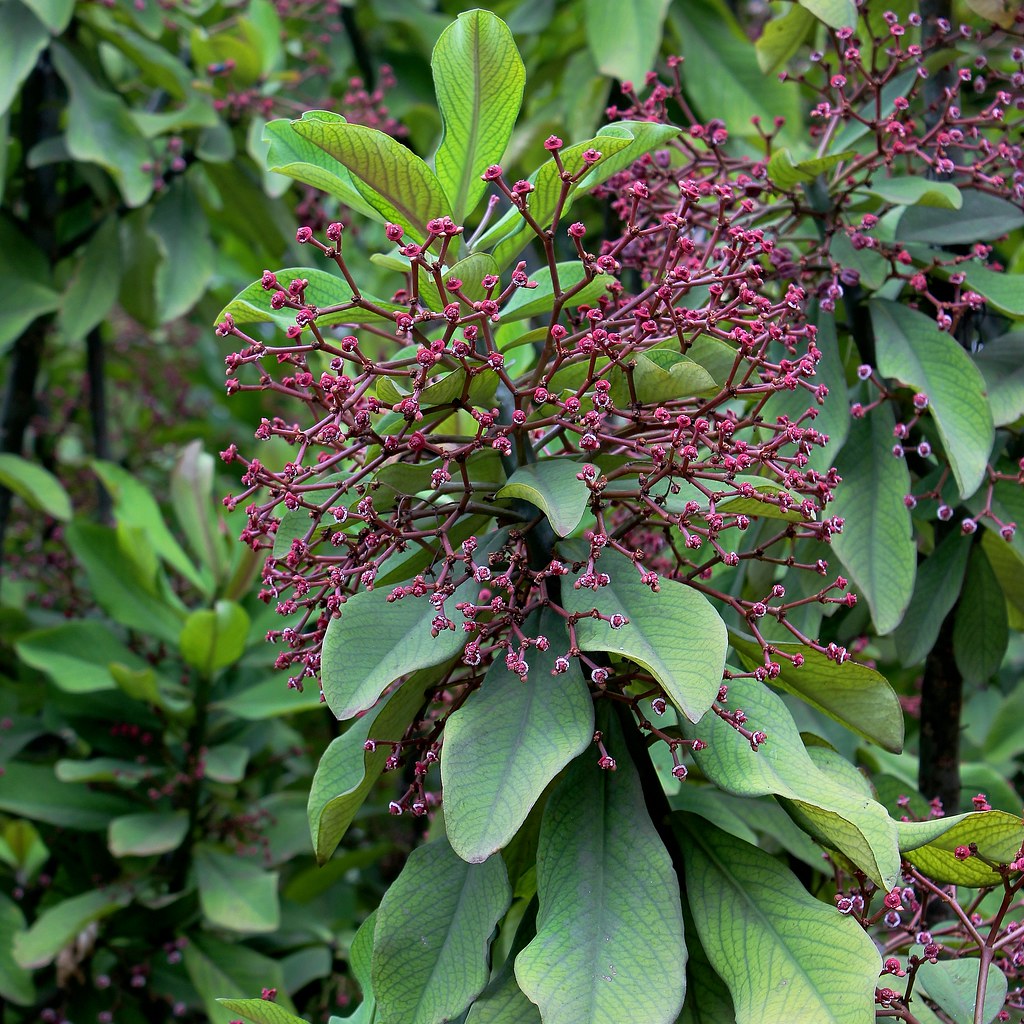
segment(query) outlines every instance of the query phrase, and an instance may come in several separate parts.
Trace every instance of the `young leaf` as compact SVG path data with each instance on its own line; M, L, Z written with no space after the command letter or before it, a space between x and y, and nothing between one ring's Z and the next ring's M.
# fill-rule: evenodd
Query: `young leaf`
M447 722L441 765L445 822L450 843L459 856L472 863L480 863L511 840L550 781L591 742L594 729L593 704L576 660L567 672L554 675L555 656L569 645L565 624L550 612L533 627L552 642L548 651L531 650L529 677L524 681L507 669L502 658L496 659L480 687Z
M673 1024L684 997L686 952L677 878L671 860L646 811L640 780L625 747L616 716L609 714L602 726L607 746L618 757L618 771L601 770L594 751L577 757L551 796L544 813L537 856L539 905L536 937L516 958L515 971L520 987L539 1008L545 1024L617 1024L628 1019L649 1024Z
M829 509L830 514L844 518L843 532L832 537L832 546L870 607L877 634L886 635L897 627L912 598L917 566L917 555L910 512L903 499L911 492L911 481L906 459L894 457L892 450L895 419L889 407L884 405L867 417L852 422L846 444L836 458L836 466L843 480Z
M458 857L443 838L415 849L380 904L374 932L372 986L382 1020L401 1021L405 1024L441 1024L460 1015L489 979L488 950L494 926L509 906L511 894L503 860L497 855L480 864L469 864Z
M778 189L791 191L801 184L813 181L819 175L834 168L839 163L856 155L855 151L848 150L819 157L810 157L794 161L789 149L782 147L774 152L768 163L768 177ZM796 14L802 8L794 7L791 14Z
M958 668L967 682L978 685L988 682L999 670L1008 646L1009 636L1006 599L1001 586L983 549L975 544L972 551L963 588L962 597L957 609L953 632L954 657Z
M41 466L13 453L2 452L0 456L0 484L21 498L33 509L60 521L67 522L72 518L73 512L69 496L57 477Z
M437 682L437 670L416 673L384 701L351 724L345 733L333 740L322 756L312 782L307 809L313 845L318 863L322 865L328 861L383 770L391 749L386 743L377 744L368 750L365 745L367 740L377 736L384 738L402 735L426 700L425 689Z
M984 393L984 379L966 352L949 334L939 330L927 315L894 302L874 298L870 303L871 318L877 340L877 363L882 375L896 379L926 396L961 496L968 497L979 487L984 476L994 437L991 411Z
M246 646L250 624L249 615L233 601L219 600L213 609L194 610L186 619L179 638L179 646L183 660L209 678L217 671L230 665L241 658Z
M554 289L551 268L544 267L530 274L537 287L530 289L522 288L516 291L501 310L501 323L508 323L535 316L550 316L554 306ZM566 304L567 308L575 308L583 304L594 305L606 291L608 280L605 276L599 274L574 294ZM578 260L556 264L555 268L560 292L564 293L572 289L585 278L584 266Z
M882 961L869 935L853 920L836 913L835 909L810 895L799 880L779 860L699 819L677 814L672 818L683 847L690 907L698 933L711 964L729 988L735 1008L736 1024L762 1024L767 1021L814 1021L818 1024L865 1024L874 1019L874 991Z
M321 665L323 690L329 707L339 720L346 720L370 708L388 685L400 676L449 661L465 647L468 635L458 628L440 630L437 636L432 636L432 622L439 612L425 598L409 597L389 603L389 591L382 588L355 594L343 606L340 617L331 618L324 637ZM477 586L471 582L462 585L449 600L450 612L457 615L454 603L475 600Z
M207 846L201 846L195 852L195 865L198 883L200 906L204 916L212 926L233 932L252 933L269 933L277 930L280 924L280 909L278 901L278 873L265 871L253 861L248 861Z
M639 87L648 71L652 70L660 48L663 25L670 0L638 0L632 4L627 18L623 18L621 5L612 0L585 0L583 14L588 46L600 73L624 82L633 82Z
M631 359L633 364L632 377L636 398L640 403L652 404L698 395L709 395L718 392L718 385L705 367L688 356L668 348L660 348L641 353ZM611 379L612 385L611 393L613 401L621 408L626 408L633 402L624 371L616 370Z
M576 639L582 650L613 652L624 656L648 669L680 711L693 722L698 721L713 704L720 686L727 648L726 628L721 618L705 597L693 589L673 580L661 579L658 594L642 583L636 566L617 553L605 551L598 564L598 570L610 574L611 583L595 592L564 581L562 597L566 611L581 616L576 625ZM590 616L595 607L608 617L617 614L629 620L614 630L607 621Z
M971 540L958 531L946 537L919 567L913 596L902 622L893 635L899 659L907 668L921 663L934 645L943 621L953 606L960 593L971 547Z
M496 498L521 499L528 501L544 512L556 534L563 537L571 533L580 522L586 509L590 495L589 487L577 477L584 465L574 460L559 458L548 458L518 468L496 494Z
M680 723L687 739L700 738L708 743L708 748L694 753L694 759L706 777L728 793L753 797L772 794L787 800L790 813L812 837L842 852L886 891L895 884L900 870L896 828L882 805L850 790L843 780L821 770L808 755L796 725L782 700L761 684L749 679L734 679L729 686L729 707L744 710L751 727L765 731L769 741L755 752L749 742L719 717L710 715L697 726L687 722Z
M473 10L461 14L441 35L432 53L431 63L443 130L442 139L435 157L436 174L451 204L453 218L460 224L473 211L488 186L481 176L488 166L500 162L512 133L521 106L525 80L525 69L511 32L502 20L485 10Z
M815 25L814 16L802 6L794 3L783 15L772 18L765 26L755 45L758 66L766 74L775 73L795 55L807 37L810 29ZM769 170L769 177L779 185L774 175Z
M291 123L295 132L333 157L350 171L359 192L381 218L402 226L416 241L421 242L427 235L427 221L453 214L441 183L431 169L405 146L379 130L361 125L339 122L334 114L324 118L319 111L307 111L300 120Z
M237 999L219 998L218 1003L233 1014L237 1014L255 1024L309 1024L304 1018L299 1018L274 1002L260 998Z
M910 850L905 857L937 884L951 884L970 887L997 886L1001 884L1001 876L978 857L971 856L965 860L956 859L955 849L976 843L980 854L988 861L998 864L1010 864L1015 860L1024 839L1024 823L1018 816L999 810L993 810L964 816L953 827L926 844ZM902 834L905 823L898 823Z

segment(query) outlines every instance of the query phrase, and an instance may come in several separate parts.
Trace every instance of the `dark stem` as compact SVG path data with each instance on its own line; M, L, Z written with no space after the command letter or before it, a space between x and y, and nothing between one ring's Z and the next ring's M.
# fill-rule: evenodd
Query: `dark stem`
M936 642L926 660L921 699L920 754L918 785L922 794L929 799L939 798L947 814L957 814L959 809L961 786L959 756L960 730L963 693L963 680L955 661L953 647L953 628L957 606L943 620Z
M197 672L194 704L195 718L188 732L186 758L184 769L190 776L187 810L189 825L185 840L175 853L172 867L170 888L172 892L180 891L184 888L193 858L193 850L197 839L199 814L201 809L204 781L196 774L201 752L206 743L208 720L208 708L213 680L203 674Z
M86 361L91 435L94 453L97 458L107 461L111 459L108 412L105 383L105 350L100 328L97 326L88 333L86 340ZM113 522L113 507L111 497L98 477L96 484L97 506L96 518L99 522L109 524Z

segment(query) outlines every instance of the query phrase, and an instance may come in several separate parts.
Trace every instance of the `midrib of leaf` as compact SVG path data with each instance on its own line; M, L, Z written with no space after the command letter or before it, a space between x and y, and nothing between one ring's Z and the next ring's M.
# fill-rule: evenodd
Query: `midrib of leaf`
M459 182L457 195L449 198L462 220L470 211L462 208L468 194L473 171L470 157L476 153L480 131L480 115L482 90L479 18L473 18L473 90L471 128L467 142L461 178Z

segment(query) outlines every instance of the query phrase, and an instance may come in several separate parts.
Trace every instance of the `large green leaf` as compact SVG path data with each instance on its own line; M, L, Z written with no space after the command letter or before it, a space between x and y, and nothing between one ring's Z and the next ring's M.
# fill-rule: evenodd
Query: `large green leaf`
M427 236L427 221L452 214L452 210L441 183L431 169L408 148L379 130L337 120L337 115L322 116L321 111L307 111L300 120L291 123L295 132L333 157L351 172L356 187L365 200L382 218L400 225L418 242Z
M390 739L402 736L425 701L425 690L436 681L437 673L426 671L414 675L384 701L351 724L347 731L332 741L322 756L312 782L308 805L308 815L312 839L318 863L323 864L329 859L382 772L392 748L381 742L368 751L365 747L366 740L375 738Z
M551 269L545 266L529 275L538 287L530 289L522 288L516 291L501 311L502 323L511 322L535 316L539 317L550 316L554 310L555 300ZM606 292L608 279L599 274L572 296L571 300L566 304L569 309L585 304L596 305L598 299ZM566 261L555 266L560 295L575 287L585 277L583 264L578 261Z
M362 197L351 174L344 165L295 131L289 119L279 119L266 123L263 133L263 142L269 144L266 159L267 169L290 177L334 196L350 208L372 218L377 218L377 211Z
M16 817L22 817L61 827L85 831L100 831L107 827L112 818L137 810L137 803L125 797L92 791L85 786L77 786L73 789L58 780L52 767L10 762L5 767L3 778L4 785L0 789L0 810Z
M435 158L436 174L451 204L453 218L460 224L473 211L488 186L481 176L488 166L499 163L511 136L522 101L525 78L525 69L511 32L502 20L485 10L473 10L461 14L441 35L432 53L431 63L443 133Z
M717 393L719 387L712 375L700 363L686 355L668 348L657 348L638 354L633 360L632 379L637 400L641 403L653 404L688 399L696 395L707 395ZM616 369L611 378L611 396L617 406L624 409L631 404L632 398L624 371Z
M597 571L609 573L610 583L596 592L587 588L574 589L566 576L562 598L567 612L581 616L576 625L577 642L582 650L615 652L626 657L649 670L678 709L693 722L698 721L713 704L721 683L727 647L726 629L721 617L702 594L674 580L661 579L658 594L642 583L636 567L621 555L606 551L597 563ZM629 621L616 630L607 622L590 616L595 607L605 616L622 615Z
M590 191L647 154L663 147L680 134L680 129L672 124L662 124L646 121L633 121L625 120L606 125L598 130L596 138L603 157L585 176L579 183L579 191L584 192ZM623 140L627 142L627 146L610 145L608 140ZM572 193L570 200L577 194Z
M955 661L964 679L971 684L980 685L989 681L999 670L1009 642L1007 606L1003 590L983 549L976 545L972 551L963 587L962 598L957 608L953 632L953 641Z
M110 915L130 903L131 896L126 889L97 889L84 892L46 908L28 929L14 936L13 951L15 960L22 968L37 969L51 964L63 948L71 943L87 925Z
M917 176L878 177L865 187L866 192L887 202L899 205L933 207L954 210L960 210L963 204L963 194L957 186L950 182L940 182Z
M216 254L210 238L208 220L189 178L175 178L156 204L149 221L149 230L155 239L162 258L154 277L158 321L162 323L181 317L205 294L216 265Z
M19 906L5 895L0 894L0 997L20 1006L27 1006L35 1001L35 990L31 973L16 962L13 953L13 939L16 934L25 930L25 919Z
M413 850L397 880L390 886L379 907L374 935L372 981L381 1021L400 1021L404 1024L439 1024L457 1017L483 988L489 976L488 951L495 924L509 906L511 893L503 860L497 855L480 864L470 864L459 858L443 838Z
M539 905L536 937L516 958L515 971L520 987L539 1007L545 1024L619 1024L626 1020L655 1024L672 1024L684 999L686 954L678 881L670 857L647 813L639 777L626 749L617 719L610 713L601 724L607 746L618 757L618 771L601 770L594 751L576 758L553 793L544 811L537 856Z
M713 966L729 987L736 1013L736 1024L765 1024L769 1021L813 1021L817 1024L870 1024L874 1019L874 991L882 961L872 941L858 923L810 895L799 880L779 860L699 819L678 815L673 818L683 847L690 907L702 943Z
M697 725L681 723L686 738L701 738L709 746L693 755L703 774L720 788L735 795L758 797L769 793L785 799L797 822L814 838L842 852L879 885L890 890L898 878L899 858L896 827L881 804L852 789L832 772L823 771L808 754L792 716L781 699L762 684L750 679L736 679L729 684L729 708L742 710L747 716L748 728L764 731L769 739L756 752L745 738L717 715L710 715Z
M772 76L765 76L759 67L753 43L746 37L725 5L717 0L692 0L688 3L672 5L669 17L685 60L682 70L684 89L704 119L720 117L731 132L746 135L756 135L750 119L758 115L767 126L777 114L793 124L799 123L799 97L797 92Z
M118 217L110 215L100 225L84 247L74 275L62 297L57 322L63 334L70 340L80 340L104 320L117 299L122 268Z
M923 967L917 975L917 990L930 999L954 1021L967 1023L978 1019L991 1024L1003 1008L1007 993L1007 978L996 964L989 963L981 1018L975 1016L980 968L980 960L966 958L940 961ZM922 956L921 948L915 948L911 951Z
M922 662L934 645L943 621L959 596L971 546L970 540L959 532L948 535L922 563L917 574L913 597L900 626L894 634L897 655L903 664L909 667Z
M965 271L966 286L984 296L989 306L998 311L1016 318L1024 317L1024 275L993 271L976 264L968 264Z
M16 454L4 452L0 454L0 485L22 498L30 508L64 522L71 519L73 512L69 496L58 478L43 467Z
M493 664L481 686L447 722L441 766L446 830L452 846L459 855L471 863L480 863L511 840L550 781L591 742L594 729L593 705L577 661L572 660L569 671L553 676L555 658L569 646L564 622L550 613L525 629L531 637L536 629L551 642L548 651L530 650L530 673L525 682L508 670L500 656Z
M1000 337L988 343L978 352L973 354L973 358L983 376L995 426L1003 426L1013 423L1024 414L1024 332L1014 332Z
M998 864L1008 864L1014 862L1024 839L1024 823L1020 817L1000 810L993 810L964 816L953 827L926 844L910 850L905 857L937 884L952 884L971 887L996 886L1001 885L1001 876L976 856L959 861L955 855L956 848L976 843L979 853L989 861ZM901 833L907 828L900 822ZM912 827L918 823L907 823Z
M333 306L347 307L338 311L321 313L316 322L321 327L342 324L380 323L385 318L381 312L354 306L351 288L340 276L314 268L298 267L279 270L276 274L279 283L284 290L292 280L299 278L309 281L305 293L306 301L321 310ZM219 312L218 321L230 314L238 324L250 322L271 322L287 327L295 322L295 309L274 310L271 306L272 291L265 290L258 280L241 291ZM392 312L406 308L368 295L365 298L381 310Z
M897 303L874 298L870 303L871 317L876 336L878 369L884 376L896 379L928 396L930 408L961 496L966 498L979 487L984 477L994 437L992 415L984 391L984 380L969 356L951 336L939 330L929 316Z
M871 415L852 422L846 443L836 458L836 466L842 478L830 508L831 513L844 519L843 531L832 538L832 545L870 607L876 630L881 636L892 632L900 622L912 598L916 573L917 557L910 512L903 499L911 492L910 474L905 459L894 457L892 450L895 417L887 405L873 411Z
M800 654L805 660L799 668L786 658L779 658L780 674L774 681L775 685L792 693L854 732L891 751L898 752L902 749L904 734L903 712L898 697L884 676L873 669L850 661L839 664L823 654L798 643L774 643L773 648L784 654ZM753 639L731 631L728 639L749 670L764 664L762 649Z
M0 21L5 29L0 34L0 113L6 112L34 67L39 56L50 40L47 28L28 7L18 0L5 0L0 5Z
M62 45L55 44L50 48L54 65L67 87L70 97L65 138L67 150L74 159L102 166L115 181L127 206L133 208L142 206L153 192L153 174L142 167L152 159L150 145L135 124L126 105L117 94L103 90Z
M808 36L809 30L815 26L814 16L803 7L797 4L792 4L785 8L784 13L772 18L765 26L755 45L756 54L759 67L766 75L776 72L794 56Z
M972 244L979 241L997 238L1024 225L1024 210L1004 199L975 190L964 190L962 206L958 209L945 209L940 207L914 206L907 208L896 228L896 239L909 242L921 242L938 245Z
M108 830L108 846L112 855L116 857L141 856L151 856L171 852L179 847L188 833L188 817L185 811L142 813L122 816L111 821Z
M505 961L475 1000L464 1024L542 1024L538 1008L519 987L514 970L515 959L535 934L537 901L534 897L524 910ZM502 929L509 927L509 920L515 912L514 907L503 923Z
M571 533L582 519L590 497L590 491L585 482L577 478L584 465L571 459L549 458L530 464L520 466L496 494L496 498L516 498L526 500L544 512L556 534L563 537Z
M407 597L393 602L388 601L389 589L379 588L356 594L345 603L339 617L330 620L324 638L321 665L323 690L329 707L338 719L346 720L371 707L389 684L402 675L445 663L462 651L468 635L459 628L441 630L436 637L432 636L432 621L438 613L426 598ZM458 616L455 603L474 600L478 587L470 581L462 585L447 602L449 614Z
M855 151L848 150L823 156L806 157L794 160L789 148L781 147L774 151L768 163L768 175L771 181L778 189L792 191L799 185L810 182L849 158L856 155ZM800 8L794 7L792 14L799 12Z
M194 860L198 884L200 905L205 918L214 927L242 933L267 933L276 931L280 924L280 910L277 891L279 873L266 871L253 862L205 845L195 851Z
M600 72L621 81L633 82L640 90L648 71L652 70L660 48L664 20L670 0L637 0L630 7L628 17L623 17L622 7L614 0L584 0L583 17L589 49Z

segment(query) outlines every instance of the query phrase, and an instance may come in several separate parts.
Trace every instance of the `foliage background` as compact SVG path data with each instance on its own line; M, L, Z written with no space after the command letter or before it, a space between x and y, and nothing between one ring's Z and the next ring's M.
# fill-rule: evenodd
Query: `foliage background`
M386 814L396 786L386 779L358 812L343 851L319 869L309 839L305 804L319 756L340 731L314 691L288 691L263 637L279 624L273 609L253 599L260 560L235 541L246 519L219 501L237 483L214 457L277 411L258 393L224 398L224 344L209 327L230 298L269 267L310 265L313 254L294 240L297 222L321 228L341 214L330 198L266 170L265 122L323 106L394 134L423 156L433 151L441 126L431 95L430 54L439 34L469 4L264 2L178 4L2 0L0 50L0 263L6 296L0 316L6 387L0 430L3 665L0 677L0 990L9 1020L234 1021L216 997L276 991L278 1005L320 1022L358 999L356 932L426 834L422 820ZM700 120L719 118L742 138L752 115L802 124L808 104L773 74L787 59L805 63L815 29L801 6L729 7L713 1L638 3L631 17L601 0L492 4L512 30L527 69L524 107L504 163L511 179L541 162L547 135L589 139L630 80L640 83L661 55L684 54L684 93ZM880 640L863 604L834 629L838 637L864 637L863 656L880 662L908 712L909 754L888 754L841 733L827 736L851 761L861 756L891 790L917 790L916 725L922 667L930 657L958 665L967 679L958 765L967 810L976 791L1003 812L1020 813L1021 542L939 547L938 532L921 549L943 553L906 612L926 622ZM749 837L814 873L820 852L768 811ZM1021 413L1020 339L1009 330L1002 399L1011 456ZM789 53L753 46L768 18L802 20ZM353 218L345 245L366 255L384 247L381 228ZM1019 226L998 251L1010 273L1024 260ZM1013 293L1002 311L1013 327L1024 313ZM934 607L954 608L966 610L944 626ZM988 12L973 5L955 13L975 21ZM1020 490L1005 487L1009 522ZM366 287L385 272L365 261Z

